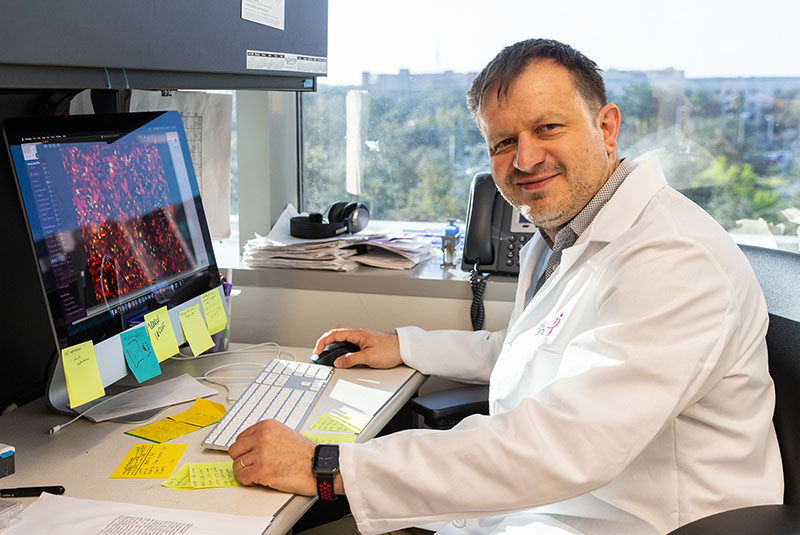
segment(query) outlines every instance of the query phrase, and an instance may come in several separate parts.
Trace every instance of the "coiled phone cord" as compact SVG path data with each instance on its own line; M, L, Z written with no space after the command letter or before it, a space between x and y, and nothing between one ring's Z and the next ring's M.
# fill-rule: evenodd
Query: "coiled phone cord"
M485 313L483 299L486 285L486 281L490 275L484 275L478 272L478 263L476 262L470 274L470 284L473 295L473 299L470 310L470 315L472 326L474 331L482 330L484 325Z

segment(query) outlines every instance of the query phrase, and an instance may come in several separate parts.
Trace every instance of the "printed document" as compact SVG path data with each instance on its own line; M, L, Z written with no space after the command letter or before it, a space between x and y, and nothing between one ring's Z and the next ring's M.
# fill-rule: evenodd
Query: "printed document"
M39 498L20 513L21 520L2 535L49 535L55 533L62 535L82 535L91 534L114 535L137 535L143 533L154 535L217 535L221 533L234 533L238 535L261 535L273 518L155 507L116 502L81 499L43 493Z

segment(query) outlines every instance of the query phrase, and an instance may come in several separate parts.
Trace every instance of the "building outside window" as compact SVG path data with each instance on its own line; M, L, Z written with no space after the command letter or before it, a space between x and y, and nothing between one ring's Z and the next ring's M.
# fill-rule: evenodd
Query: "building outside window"
M465 218L471 176L490 167L485 144L466 107L464 95L473 77L503 46L529 37L547 37L565 41L595 60L603 70L610 101L622 108L619 154L637 160L657 156L671 184L702 206L741 242L798 250L800 215L800 71L789 58L798 56L800 47L790 23L800 16L800 4L769 0L756 4L740 1L728 2L724 10L683 0L645 9L635 2L619 0L602 4L575 1L561 6L518 0L492 4L470 0L429 3L413 0L402 4L351 0L329 0L329 77L319 79L319 91L302 95L302 209L321 211L336 200L357 200L369 205L373 219L431 222Z

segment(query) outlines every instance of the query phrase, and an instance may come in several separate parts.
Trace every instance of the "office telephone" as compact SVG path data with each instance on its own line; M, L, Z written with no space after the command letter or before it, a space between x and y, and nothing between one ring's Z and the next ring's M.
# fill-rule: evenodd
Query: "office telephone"
M519 211L506 202L496 187L490 173L484 172L475 175L471 184L461 269L465 271L470 271L477 267L477 272L516 276L519 272L519 250L532 237L536 230L535 226L520 215Z

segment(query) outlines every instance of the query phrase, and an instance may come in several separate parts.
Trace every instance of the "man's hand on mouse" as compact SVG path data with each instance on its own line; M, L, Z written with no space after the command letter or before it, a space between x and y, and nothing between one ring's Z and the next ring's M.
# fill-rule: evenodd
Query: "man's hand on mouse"
M361 364L374 368L392 368L402 363L398 336L394 334L391 335L367 329L357 329L338 325L322 335L318 340L313 351L314 354L319 354L326 345L336 342L351 342L357 344L362 350L342 356L335 361L334 366L338 368L348 368Z

